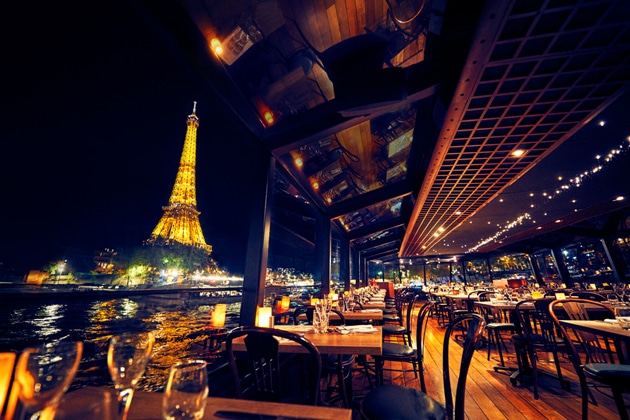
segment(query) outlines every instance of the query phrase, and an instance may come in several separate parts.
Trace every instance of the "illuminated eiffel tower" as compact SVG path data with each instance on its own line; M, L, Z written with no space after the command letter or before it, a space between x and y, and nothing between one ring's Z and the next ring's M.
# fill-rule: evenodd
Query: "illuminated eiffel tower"
M196 115L196 102L194 102L192 114L187 117L187 128L183 150L174 186L167 206L163 207L164 213L146 243L150 245L173 245L178 244L199 248L211 253L213 246L206 244L199 220L200 213L197 209L196 190L196 137L199 121Z

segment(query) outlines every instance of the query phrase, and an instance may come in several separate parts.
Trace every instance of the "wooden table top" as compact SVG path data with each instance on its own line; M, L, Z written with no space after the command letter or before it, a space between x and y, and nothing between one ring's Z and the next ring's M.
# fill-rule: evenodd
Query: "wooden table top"
M598 320L560 320L560 322L563 326L571 328L578 329L600 335L606 336L616 340L630 342L630 330L624 329L617 324Z
M286 325L279 325L275 328L304 334L304 337L313 343L322 354L345 354L368 355L378 355L382 354L382 330L380 326L373 326L375 331L371 333L359 332L354 332L345 335L337 332L331 332L324 334L315 334L311 326L300 325L296 326ZM304 348L297 343L286 340L281 340L279 344L279 348L280 352L295 353L307 352ZM233 348L237 351L242 351L246 350L243 340L244 337L240 337L233 341Z
M383 301L369 301L365 303L362 303L362 307L365 309L382 309L380 310L386 309L386 303Z
M352 420L352 411L347 409L318 406L311 406L222 398L209 397L207 403L203 419L218 419L222 418L214 415L218 410L225 410L256 414L275 415L289 420L295 418L333 420ZM116 397L112 389L93 387L88 387L67 393L60 405L56 419L90 419L97 418L101 419L116 418L116 415L106 416L107 409L106 401L111 404L111 414L115 414ZM129 420L162 420L161 410L163 393L159 392L136 392L133 398L129 414Z

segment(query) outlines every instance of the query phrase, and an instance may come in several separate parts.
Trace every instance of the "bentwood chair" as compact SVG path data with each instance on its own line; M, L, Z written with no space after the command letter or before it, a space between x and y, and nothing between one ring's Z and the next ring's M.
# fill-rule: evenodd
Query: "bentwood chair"
M609 387L621 419L629 419L628 410L623 399L623 392L630 390L630 365L614 363L614 357L608 339L589 332L576 329L573 330L584 353L584 361L576 345L569 337L567 329L559 322L562 317L574 320L590 320L589 313L596 312L598 317L602 316L614 317L613 311L602 303L586 299L564 299L551 302L549 308L550 315L559 329L563 332L571 361L579 379L582 395L582 419L587 420L588 414L589 395L596 406L597 402L588 387L599 386Z
M355 358L353 354L329 355L322 355L322 367L327 378L327 382L326 391L327 397L324 403L329 404L334 402L340 398L346 408L350 406L350 382ZM296 309L294 313L294 324L297 325L303 324L312 325L313 315L313 309L309 307L303 306ZM333 326L337 325L341 326L346 324L345 315L339 310L333 309L330 311L336 315L336 320L331 319L329 325ZM337 381L337 386L333 387L332 380L336 375ZM339 396L331 396L333 391L338 391Z
M361 414L363 418L370 420L391 420L444 419L442 418L461 420L465 419L465 399L467 375L475 349L482 335L485 321L478 313L466 313L455 319L449 324L446 330L443 343L443 360L444 406L422 391L413 388L395 385L381 385L368 392L361 402ZM452 390L450 375L451 368L449 359L460 360L459 371L454 400ZM454 336L455 331L460 332L463 326L465 331L461 357L452 357L460 343L455 341Z
M491 308L487 306L479 306L480 312L484 318L486 323L487 339L487 359L490 360L491 346L496 346L500 361L500 366L495 367L495 371L501 369L505 368L502 346L507 352L507 348L503 339L502 333L507 332L514 334L515 326L513 322L505 322L499 311L495 311ZM494 296L494 292L489 292L480 292L478 296L479 301L490 301L490 297Z
M603 302L607 300L607 298L603 295L596 292L580 290L579 291L575 291L571 292L570 297L573 298L586 299L599 302Z
M233 380L236 398L301 404L318 405L320 401L320 380L322 369L322 359L319 350L307 339L302 336L292 332L272 328L246 327L242 326L230 331L226 338L226 352ZM303 347L306 354L293 354L279 353L279 339L290 340L295 342ZM243 336L246 348L246 352L235 352L232 341Z
M413 294L406 294L397 297L398 303L397 302L398 310L397 320L393 323L386 323L382 327L382 333L385 341L392 341L396 338L402 338L403 344L411 346L411 327L410 323L417 296ZM384 314L383 319L387 318Z
M515 311L517 333L512 336L515 348L520 375L521 384L524 380L523 373L530 368L533 376L534 394L534 399L538 399L538 377L540 373L557 378L563 390L569 388L568 382L564 380L559 359L560 354L566 353L566 346L562 331L557 328L549 312L549 304L553 301L550 299L539 299L535 300L527 300L517 303ZM539 354L552 354L556 371L555 375L547 371L539 369L540 361Z
M418 312L416 328L416 349L415 351L410 340L408 344L383 342L382 353L379 355L374 355L376 379L377 385L382 385L384 382L383 374L385 370L398 370L396 369L386 369L384 365L386 361L393 362L402 362L411 363L415 378L419 377L421 388L424 388L424 374L422 365L424 348L424 335L429 316L433 308L433 303L427 302L422 305ZM412 313L417 297L410 304L409 313ZM411 325L411 317L409 317L407 322Z

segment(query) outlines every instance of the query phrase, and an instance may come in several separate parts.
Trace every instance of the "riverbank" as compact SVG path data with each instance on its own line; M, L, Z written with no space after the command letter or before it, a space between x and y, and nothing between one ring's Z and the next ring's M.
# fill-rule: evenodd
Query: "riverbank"
M226 286L212 286L176 285L154 286L131 288L119 286L93 286L59 285L36 286L28 285L5 285L0 290L0 302L29 301L69 300L98 299L116 299L135 296L163 294L171 294L183 293L201 297L239 297L242 293L242 287Z

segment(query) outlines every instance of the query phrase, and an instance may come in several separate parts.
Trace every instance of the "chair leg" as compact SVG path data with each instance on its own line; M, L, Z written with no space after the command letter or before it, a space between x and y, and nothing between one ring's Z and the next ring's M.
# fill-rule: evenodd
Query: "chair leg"
M621 420L629 420L628 410L627 410L621 390L617 387L611 387L611 389L619 414Z
M532 348L528 345L529 349L528 350L529 357L532 370L534 387L534 399L537 400L539 399L538 388L538 376L536 356L536 350Z
M495 336L495 340L500 360L500 364L503 368L505 366L504 362L502 348L501 350L502 339L500 335L500 331L496 330L494 330Z

